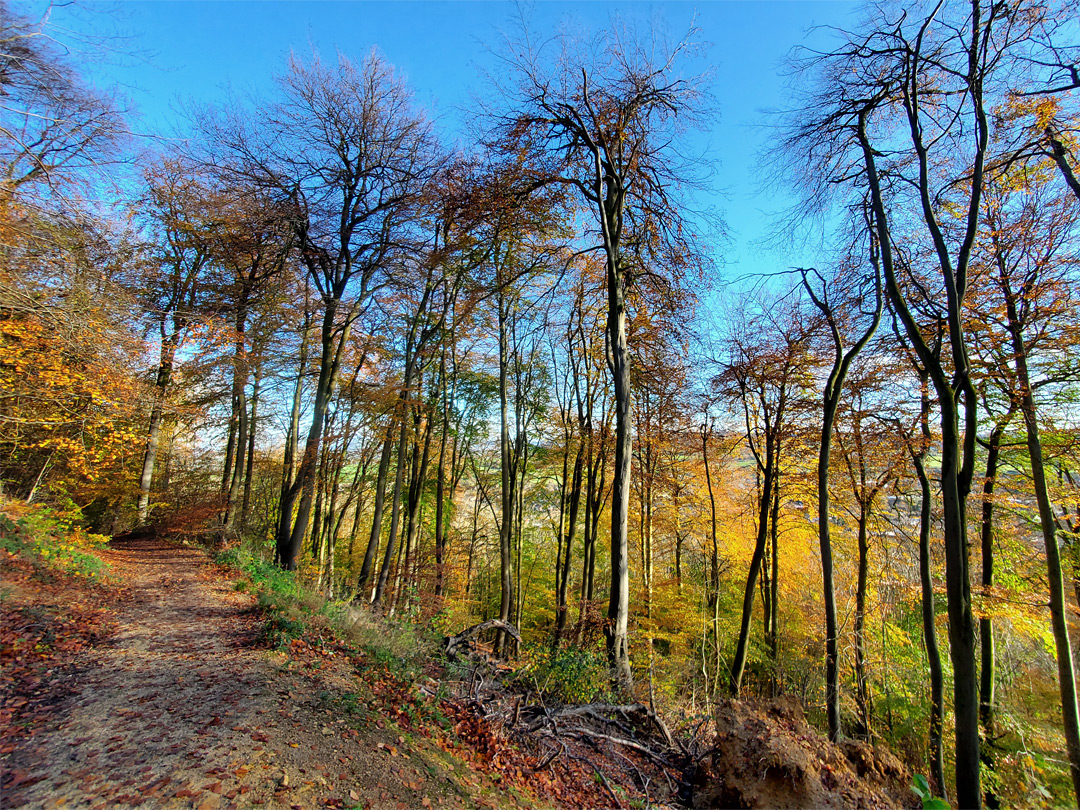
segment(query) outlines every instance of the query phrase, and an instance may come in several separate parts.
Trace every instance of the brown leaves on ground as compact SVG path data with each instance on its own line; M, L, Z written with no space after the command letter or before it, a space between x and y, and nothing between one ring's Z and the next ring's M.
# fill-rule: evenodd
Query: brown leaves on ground
M315 621L281 650L266 649L265 618L247 594L233 591L230 573L209 564L201 552L149 538L136 538L103 551L117 579L127 585L123 597L88 582L44 572L5 554L0 697L0 762L5 800L15 806L153 807L223 810L257 805L281 808L483 808L554 805L577 808L627 807L636 801L663 808L684 799L683 760L667 748L643 719L624 716L589 730L572 706L573 720L523 705L527 697L490 677L483 689L430 665L414 680L340 639L327 624ZM698 773L694 806L720 806L735 795L744 806L854 806L890 806L906 783L884 758L867 749L830 752L798 716L781 713L746 712L735 704L716 716L722 728L715 754Z
M55 681L63 676L87 648L111 634L116 628L115 607L122 594L88 582L83 578L48 569L12 552L0 548L0 571L4 593L0 605L0 726L0 757L10 754L21 739L29 738L51 710L55 696ZM0 782L0 792L7 786ZM13 773L7 780L18 778Z
M453 808L509 806L516 802L494 781L417 733L428 721L407 684L338 643L326 627L315 627L285 653L265 648L265 617L255 609L251 595L234 591L231 582L198 551L145 537L116 542L101 553L128 590L123 601L78 581L51 580L28 569L9 577L18 561L6 561L4 610L15 621L4 621L6 706L6 752L0 756L5 805L107 808L135 806L221 810L254 806L284 808ZM372 687L363 714L348 711L347 701L369 681Z

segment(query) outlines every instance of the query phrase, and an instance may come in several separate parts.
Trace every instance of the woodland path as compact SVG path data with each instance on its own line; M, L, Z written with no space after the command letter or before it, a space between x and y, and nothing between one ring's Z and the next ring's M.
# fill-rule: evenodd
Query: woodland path
M350 727L333 708L334 690L347 691L348 668L311 675L291 670L284 657L260 644L261 619L249 594L236 592L201 551L146 538L114 542L103 556L131 594L119 609L117 632L55 678L48 719L4 764L11 778L0 800L3 808L107 808L131 806L215 810L252 807L304 809L321 807L402 808L495 806L500 797L476 795L471 776L428 741L416 737L407 743L392 726L378 721Z

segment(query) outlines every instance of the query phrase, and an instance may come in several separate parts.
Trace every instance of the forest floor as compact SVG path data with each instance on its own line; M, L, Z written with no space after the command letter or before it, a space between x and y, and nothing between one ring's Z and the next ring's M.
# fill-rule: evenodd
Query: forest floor
M307 667L264 643L264 620L251 595L235 591L233 584L201 551L150 538L114 542L99 554L109 564L114 587L80 590L75 583L20 564L12 554L4 560L4 600L5 682L0 689L1 806L91 808L134 806L211 810L238 807L292 808L341 807L405 808L514 806L533 802L478 771L425 736L408 732L373 713L349 714L340 705L352 692L348 662L325 656Z
M281 808L383 808L644 807L892 808L917 806L907 771L894 757L857 742L834 747L807 725L797 705L725 701L715 707L716 734L656 733L663 724L642 705L549 706L506 684L496 669L467 667L427 655L410 670L385 647L356 644L310 612L304 622L249 593L252 582L216 564L199 548L151 537L116 539L95 553L107 566L107 574L83 575L31 554L4 534L19 530L0 516L0 807L9 808ZM394 631L371 617L373 631L381 639ZM60 542L48 554L73 552Z

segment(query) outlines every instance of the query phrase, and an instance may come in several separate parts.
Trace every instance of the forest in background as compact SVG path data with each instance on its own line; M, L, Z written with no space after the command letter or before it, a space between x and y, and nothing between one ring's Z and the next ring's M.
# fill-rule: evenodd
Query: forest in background
M1080 793L1080 734L1071 630L1080 600L1080 472L1077 468L1080 54L1076 3L954 3L867 6L859 27L835 33L831 52L792 51L790 103L762 140L762 177L798 200L776 231L794 244L827 245L830 263L732 283L721 276L723 226L697 203L717 180L690 144L716 117L709 76L685 72L701 32L670 38L615 22L603 33L511 39L467 143L452 146L382 56L292 56L269 95L188 109L186 139L150 142L130 136L122 94L91 85L44 20L0 0L0 473L4 497L43 505L98 534L146 530L192 538L281 565L311 590L448 633L494 618L521 630L495 635L494 652L533 672L567 703L635 693L666 712L706 719L716 698L794 697L827 735L885 743L955 806L1074 805Z

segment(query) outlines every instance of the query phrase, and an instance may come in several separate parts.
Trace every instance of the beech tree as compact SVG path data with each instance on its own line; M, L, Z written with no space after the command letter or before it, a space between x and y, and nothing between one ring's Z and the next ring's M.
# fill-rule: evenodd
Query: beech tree
M971 260L980 219L984 177L990 153L990 113L1007 53L1030 35L1039 15L1012 15L1003 5L984 6L977 0L963 6L914 7L894 19L886 8L875 9L862 29L839 33L841 44L829 53L807 55L801 66L820 83L796 118L788 139L790 176L808 181L802 211L819 213L840 196L869 201L872 227L880 249L885 291L907 338L929 376L937 396L942 438L941 483L945 529L947 606L954 685L957 802L964 807L981 807L976 632L971 596L966 507L974 473L979 406L972 379L964 318ZM948 326L944 352L928 345L914 309L931 306ZM959 223L955 228L942 225L945 209ZM909 240L921 249L899 250L896 243Z
M615 393L615 454L611 518L612 579L605 636L614 680L626 688L632 683L628 642L629 590L629 554L627 528L631 482L631 387L627 295L635 280L648 273L675 279L700 258L679 195L693 175L680 156L679 136L707 110L700 79L681 76L681 63L693 46L689 36L673 46L640 41L630 32L618 29L600 34L591 46L561 36L549 44L558 54L533 50L525 37L507 56L515 84L506 93L509 110L499 116L505 150L511 154L525 154L530 186L564 185L578 194L591 219L590 249L602 251L606 263L608 359Z
M1022 420L1046 560L1051 622L1054 636L1063 723L1075 795L1080 802L1080 722L1072 647L1068 629L1064 576L1042 437L1048 419L1039 409L1054 389L1077 380L1080 369L1071 349L1080 331L1075 315L1076 265L1070 251L1075 245L1080 199L1039 181L1037 174L1006 175L989 184L985 201L984 254L986 282L991 289L989 311L985 312L991 352L1006 390L1013 394L1003 424L1018 410ZM992 433L989 453L996 450Z
M291 208L295 245L322 306L317 380L310 424L295 479L282 491L276 545L280 565L291 570L309 525L325 418L340 369L340 357L353 325L398 268L436 160L430 128L423 116L414 110L408 89L389 65L373 52L358 65L340 55L336 65L325 65L317 56L307 63L292 57L287 73L278 79L279 96L257 110L203 115L199 121L205 140L212 146L207 157L223 173L262 190Z
M218 201L209 186L192 165L171 157L146 172L147 190L143 202L152 252L136 293L155 333L158 346L158 361L153 372L152 397L140 478L137 516L139 524L145 524L149 516L150 496L168 398L172 390L177 356L192 327L209 314L209 299L215 287L212 242L214 231L220 227Z
M49 20L49 12L35 20L17 11L8 0L0 3L0 135L0 203L17 190L40 202L51 195L63 198L71 195L75 179L86 180L89 172L120 159L127 134L122 98L114 92L104 92L87 83Z
M847 267L841 268L834 278L828 280L815 269L801 270L802 284L815 307L820 311L832 349L832 363L822 391L822 414L817 473L818 513L818 530L823 576L823 589L826 625L826 709L829 737L834 742L840 739L838 623L834 582L830 519L829 477L831 444L835 420L845 380L852 363L873 336L880 322L884 301L876 252L869 257L873 260L872 284L874 297L872 306L868 303L867 276Z
M725 365L713 384L731 403L744 427L747 446L754 460L758 484L756 538L743 592L740 627L735 649L729 668L729 688L733 696L739 696L749 649L749 638L755 589L762 574L770 528L776 517L773 506L785 442L791 438L793 415L806 397L810 371L816 362L810 351L812 323L795 303L772 300L746 300L739 316L732 317Z

